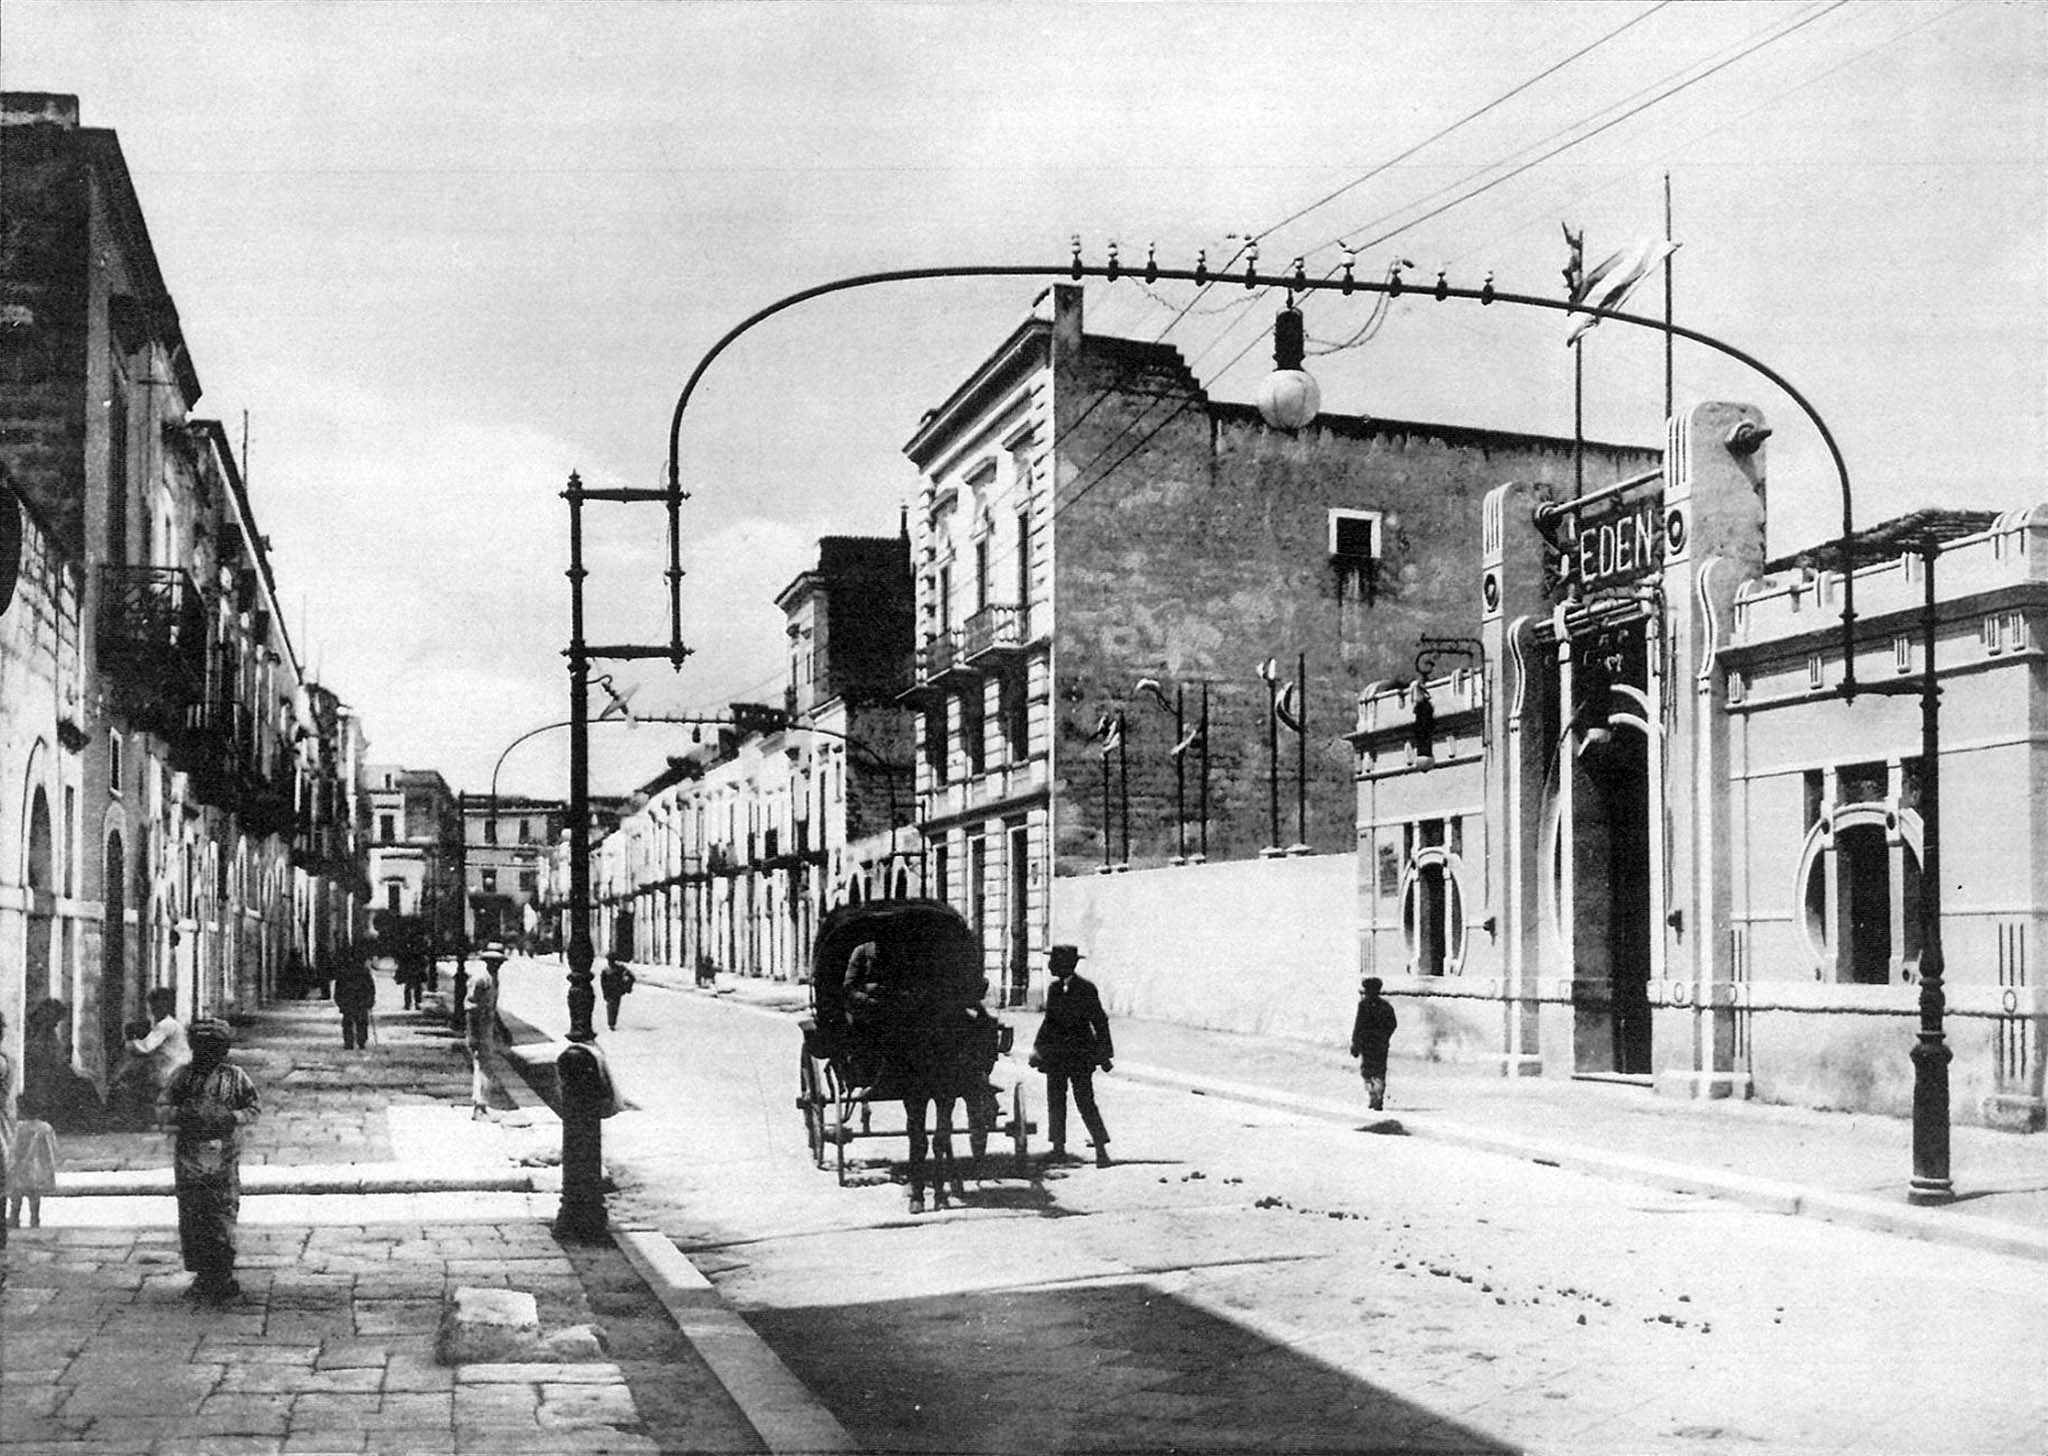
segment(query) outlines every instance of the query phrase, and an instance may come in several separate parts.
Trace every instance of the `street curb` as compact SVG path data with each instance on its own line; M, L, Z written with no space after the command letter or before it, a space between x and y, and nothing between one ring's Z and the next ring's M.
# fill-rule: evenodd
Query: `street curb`
M538 1191L531 1170L437 1172L410 1168L399 1164L272 1165L258 1164L242 1169L241 1192L246 1195L398 1194ZM173 1172L167 1168L120 1171L58 1173L57 1185L47 1197L174 1196Z
M1521 1137L1434 1118L1402 1117L1398 1124L1401 1135L1532 1161L1587 1175L1720 1199L1763 1212L1809 1218L2006 1257L2048 1262L2048 1233L1936 1208L1905 1207L1879 1198L1832 1192L1603 1150L1576 1144ZM1168 1069L1118 1059L1116 1074L1135 1082L1356 1124L1362 1115L1359 1107L1226 1080L1195 1077Z
M727 1306L707 1279L669 1239L656 1229L613 1227L613 1240L759 1435L770 1453L853 1452L864 1449L736 1311Z

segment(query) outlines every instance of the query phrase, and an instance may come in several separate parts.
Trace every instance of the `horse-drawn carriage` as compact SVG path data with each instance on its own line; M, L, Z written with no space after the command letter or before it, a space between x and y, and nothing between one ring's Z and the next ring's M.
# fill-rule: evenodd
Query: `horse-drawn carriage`
M993 1077L998 1060L1011 1046L1013 1031L981 1006L987 985L979 940L957 912L941 901L904 899L844 906L826 916L815 941L811 971L811 1013L803 1022L798 1101L814 1162L823 1169L830 1147L841 1185L847 1181L849 1144L859 1139L908 1137L912 1209L922 1210L928 1149L938 1164L933 1183L939 1207L961 1189L950 1146L955 1102L965 1102L971 1157L979 1161L991 1135L1010 1137L1020 1173L1028 1168L1028 1131L1020 1083L999 1089ZM876 1126L875 1106L894 1103L903 1108L903 1126Z

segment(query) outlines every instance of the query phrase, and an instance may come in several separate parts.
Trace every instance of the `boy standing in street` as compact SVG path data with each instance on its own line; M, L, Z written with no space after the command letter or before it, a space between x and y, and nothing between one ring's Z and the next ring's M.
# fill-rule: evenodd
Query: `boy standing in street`
M1074 945L1054 945L1049 952L1050 985L1047 992L1043 1018L1029 1063L1044 1073L1047 1081L1048 1131L1054 1157L1065 1157L1066 1106L1068 1089L1095 1144L1097 1166L1109 1167L1108 1135L1095 1100L1091 1078L1095 1069L1110 1070L1114 1053L1108 1021L1095 985L1077 974L1077 962L1083 956Z
M193 1022L188 1033L192 1059L174 1075L159 1101L160 1117L174 1136L174 1180L184 1266L196 1276L189 1292L196 1297L222 1302L241 1293L235 1277L236 1240L240 1195L240 1130L256 1119L261 1109L257 1090L246 1073L226 1061L232 1035L225 1022L210 1019Z
M1392 1006L1381 997L1382 980L1369 976L1361 982L1361 992L1354 1021L1350 1049L1352 1055L1359 1058L1361 1074L1372 1111L1383 1109L1386 1086L1389 1044L1399 1020Z

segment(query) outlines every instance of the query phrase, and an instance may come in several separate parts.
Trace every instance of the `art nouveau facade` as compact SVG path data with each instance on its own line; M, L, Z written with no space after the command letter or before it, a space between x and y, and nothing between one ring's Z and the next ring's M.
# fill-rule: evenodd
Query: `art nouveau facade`
M1918 694L1842 696L1841 574L1816 556L1765 562L1762 422L1748 407L1704 404L1674 422L1665 468L1575 501L1555 491L1510 483L1488 496L1473 618L1479 651L1429 681L1389 683L1361 694L1357 721L1361 964L1420 1014L1408 1017L1436 1054L1496 1059L1511 1074L1609 1076L1688 1096L1737 1096L1894 1112L1909 1106L1918 998L1922 753ZM2048 683L2038 639L2048 607L2048 512L1996 515L1943 511L1863 533L1855 584L1857 677L1863 684L1911 681L1923 670L1919 631L1927 561L1904 541L1935 541L1944 841L1943 934L1956 1115L2033 1128L2043 1124L2042 994L2033 967L2048 948L2048 843L2036 805L2048 787Z

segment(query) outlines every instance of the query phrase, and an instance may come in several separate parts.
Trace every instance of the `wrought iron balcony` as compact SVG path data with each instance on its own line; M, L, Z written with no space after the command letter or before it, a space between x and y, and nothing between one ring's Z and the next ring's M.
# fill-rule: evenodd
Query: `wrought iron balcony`
M205 682L205 617L203 596L188 573L176 567L103 566L97 624L97 653L117 713L141 727L173 737L186 727L186 711L203 697Z

